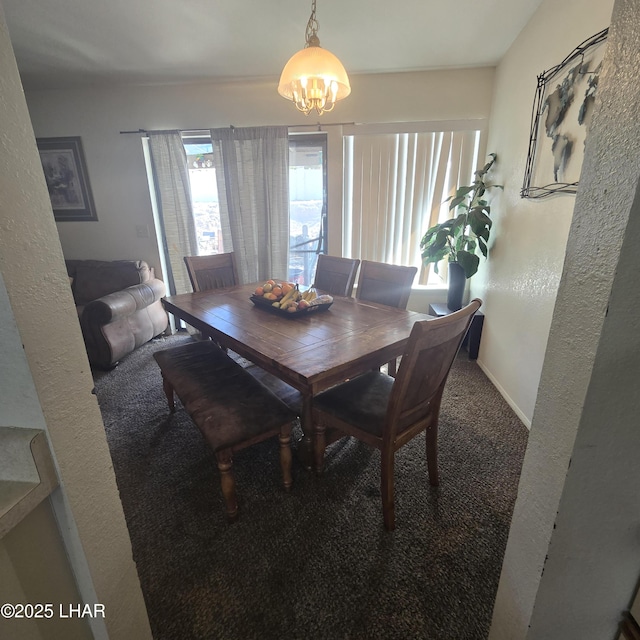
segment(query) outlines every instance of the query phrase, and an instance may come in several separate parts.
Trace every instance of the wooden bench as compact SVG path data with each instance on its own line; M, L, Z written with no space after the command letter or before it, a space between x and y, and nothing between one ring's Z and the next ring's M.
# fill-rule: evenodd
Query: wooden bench
M291 425L298 415L226 354L213 341L201 341L188 344L154 353L154 357L160 368L163 380L163 386L171 412L175 411L174 392L215 453L220 474L221 487L228 519L231 523L237 518L238 510L232 466L232 457L234 452L277 435L280 442L280 460L285 490L289 490L292 484L291 467Z

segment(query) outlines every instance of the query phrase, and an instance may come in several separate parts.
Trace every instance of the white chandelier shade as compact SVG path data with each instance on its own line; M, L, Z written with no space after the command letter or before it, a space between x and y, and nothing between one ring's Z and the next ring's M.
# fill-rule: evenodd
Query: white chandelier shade
M336 102L348 96L351 90L348 76L340 60L331 52L321 47L317 33L318 25L315 15L315 0L312 1L312 12L306 31L306 46L291 57L283 69L278 86L278 93L285 98L294 102L297 109L308 115L314 108L319 115L332 111Z

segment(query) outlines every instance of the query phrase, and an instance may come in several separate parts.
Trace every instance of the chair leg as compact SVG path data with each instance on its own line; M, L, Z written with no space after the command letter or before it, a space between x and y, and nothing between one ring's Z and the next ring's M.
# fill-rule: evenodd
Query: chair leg
M394 451L388 452L383 451L381 454L381 487L383 514L384 526L387 531L393 531L395 527L394 481Z
M227 451L223 451L216 454L217 462L220 473L220 479L222 492L227 514L227 518L230 523L236 521L238 514L238 508L235 489L235 482L232 470L233 461L231 453Z
M163 372L162 376L163 384L163 389L166 396L171 413L175 412L175 408L174 391L173 387L169 381L165 377Z
M430 483L433 486L439 486L438 458L438 444L437 440L438 432L438 424L436 419L425 431L427 464Z
M283 426L279 435L280 449L280 461L285 491L289 491L292 485L292 476L291 469L292 463L291 440L291 424Z

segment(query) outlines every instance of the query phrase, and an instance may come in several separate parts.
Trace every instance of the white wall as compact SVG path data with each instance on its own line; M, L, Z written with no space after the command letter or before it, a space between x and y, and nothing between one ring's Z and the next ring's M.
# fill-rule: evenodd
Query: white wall
M622 612L630 606L640 572L639 509L636 491L640 482L640 434L638 430L640 362L640 335L639 330L640 292L636 284L640 263L637 241L640 234L640 127L637 116L640 109L640 88L637 59L640 42L640 0L616 0L590 136L587 141L582 175L572 219L524 465L496 601L490 638L494 640L614 639ZM559 11L558 3L544 3L540 12Z
M80 592L86 601L103 603L109 614L106 620L92 619L92 630L95 638L150 638L150 631L111 462L99 409L92 391L93 383L75 310L27 108L6 26L0 7L0 194L0 320L3 324L0 336L2 406L0 416L15 423L6 426L26 426L46 429L62 487L51 498ZM17 406L15 398L5 399L5 391L15 391L16 380L24 386L21 394L25 407Z
M336 107L335 111L320 118L306 117L276 93L277 80L210 84L99 87L71 90L27 92L26 97L36 137L81 136L99 222L61 222L57 224L64 253L67 258L145 259L159 270L160 266L139 135L120 135L119 131L145 129L180 129L279 124L290 125L351 122L390 122L489 118L493 87L493 68L480 69L352 76L352 95ZM329 215L330 251L339 252L342 197L341 190L341 138L334 127L329 127ZM150 238L137 238L136 227L147 225L150 230Z
M482 262L479 272L471 282L472 294L483 299L485 317L479 363L527 425L531 425L540 375L576 196L565 194L537 200L520 199L527 155L532 108L537 75L561 62L578 44L608 26L614 0L545 0L520 34L497 68L492 112L490 121L487 151L498 153L498 162L493 175L495 182L505 184L504 192L493 191L492 214L494 221L489 261Z

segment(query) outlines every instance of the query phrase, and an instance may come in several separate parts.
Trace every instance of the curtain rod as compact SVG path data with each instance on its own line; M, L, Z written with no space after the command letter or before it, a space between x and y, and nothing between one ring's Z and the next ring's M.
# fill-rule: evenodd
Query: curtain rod
M164 130L148 130L140 128L136 130L120 131L119 134L137 134L160 133L171 133L187 131L208 131L213 128L218 128L216 127L193 128ZM319 122L314 124L300 124L274 125L275 126L286 126L287 128L306 127L317 127L319 132L322 127L355 125L358 123L352 122L328 123L321 123ZM238 128L233 125L229 125L230 129Z

